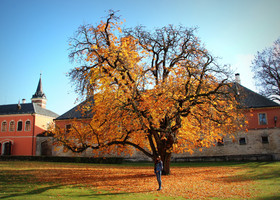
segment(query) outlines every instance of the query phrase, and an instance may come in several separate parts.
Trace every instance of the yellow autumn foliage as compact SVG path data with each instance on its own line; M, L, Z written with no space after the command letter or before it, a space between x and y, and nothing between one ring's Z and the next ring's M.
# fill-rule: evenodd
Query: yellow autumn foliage
M214 62L214 59L193 34L193 30L188 30L181 27L177 29L172 26L165 27L157 30L154 34L147 33L142 27L138 27L133 31L122 31L122 25L114 15L110 15L106 22L101 21L96 27L90 26L82 26L79 37L81 41L76 39L71 42L72 51L70 55L74 60L79 60L86 64L73 68L69 76L78 84L79 93L87 97L92 96L94 100L81 110L92 113L91 117L83 128L77 124L75 129L65 134L60 131L59 141L65 145L81 151L90 148L106 153L119 152L133 153L133 149L126 147L131 146L151 157L159 154L166 158L172 152L191 152L195 148L209 147L218 139L235 132L243 127L244 121L233 92L232 85L228 79L228 73Z

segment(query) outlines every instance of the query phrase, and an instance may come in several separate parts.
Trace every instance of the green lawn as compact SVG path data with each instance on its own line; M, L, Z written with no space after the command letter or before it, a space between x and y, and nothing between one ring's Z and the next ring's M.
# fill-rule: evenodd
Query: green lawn
M152 164L130 164L112 165L57 163L41 162L13 161L0 161L0 199L39 199L41 200L48 199L117 199L121 200L130 199L193 199L182 195L179 191L177 196L169 196L168 193L163 193L154 191L138 192L128 192L123 190L117 191L113 191L93 186L86 182L75 181L80 179L86 180L87 173L89 169L93 168L99 170L125 169L129 169L133 171L135 167L141 176L146 176L142 170L152 171ZM195 169L204 169L210 170L213 168L225 168L231 170L238 170L235 174L224 179L231 184L250 181L250 185L244 185L251 195L248 199L261 200L267 200L280 199L280 162L260 162L238 163L214 163L190 163L172 164L172 169L180 168L182 170ZM60 179L59 172L62 173L72 168L74 183L70 174L64 179ZM218 197L210 197L205 199L226 199L222 196ZM74 179L75 168L79 172ZM38 175L45 179L38 179ZM69 179L69 184L64 181ZM54 174L55 170L59 174ZM151 181L155 178L151 176ZM243 198L233 198L236 199L245 199Z
M246 173L244 174L239 174L240 178L253 180L257 183L251 186L257 193L258 191L258 197L257 197L253 199L262 200L280 200L280 162L252 162L254 163L249 163L241 165L239 166L247 168L246 169Z

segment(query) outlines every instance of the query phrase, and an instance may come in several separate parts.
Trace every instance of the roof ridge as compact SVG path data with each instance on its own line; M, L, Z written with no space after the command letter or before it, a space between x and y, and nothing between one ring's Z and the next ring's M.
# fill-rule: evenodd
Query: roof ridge
M82 111L83 106L89 102L93 102L94 104L94 97L92 96L88 98L81 102L77 105L73 107L61 115L56 118L55 120L70 119L77 119L86 118L90 118L92 117L92 113L90 112L82 113L85 111Z
M258 93L259 92L256 92L242 85L241 86L254 93L257 95L262 97L263 98L267 99L267 100L277 104L280 106L280 104L274 101L266 96L263 95Z
M52 111L42 107L36 103L33 103L34 108L36 108L33 110L37 111L34 113L48 116L52 116L55 117L55 118L59 116L58 114Z
M0 105L1 106L7 106L18 105L18 103L13 103L15 104L4 104ZM20 105L33 104L31 103L20 103Z
M34 113L37 113L37 110L34 102L32 102L32 106L33 106Z
M235 82L236 88L239 86L238 92L241 93L242 93L240 97L244 97L241 99L240 99L243 104L247 107L251 108L270 107L276 107L280 106L280 104L279 104L276 102L263 95L259 94L259 93L252 90L240 84Z

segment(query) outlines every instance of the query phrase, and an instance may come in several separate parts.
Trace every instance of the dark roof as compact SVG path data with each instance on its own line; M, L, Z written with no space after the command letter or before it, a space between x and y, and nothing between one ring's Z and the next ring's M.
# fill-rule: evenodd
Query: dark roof
M276 107L280 107L280 105L277 103L253 91L237 83L233 83L233 89L235 94L239 94L235 96L237 96L238 100L241 104L242 108L257 108ZM83 113L81 110L85 110L83 108L85 108L88 103L92 103L94 102L93 98L89 98L89 99L76 106L62 115L55 119L55 120L74 119L90 118L94 115L93 114L90 110L86 110L87 111Z
M51 132L49 131L45 131L41 133L36 135L36 137L52 137L55 135Z
M35 93L32 97L33 98L42 98L46 99L46 97L44 93L42 88L41 77L40 77L36 92Z
M14 104L4 105L0 105L0 115L4 115L23 114L38 114L55 118L59 116L59 115L51 111L41 107L38 104L34 103L25 103L23 104Z
M94 101L93 97L91 97L89 98L73 108L68 111L57 118L55 120L73 119L82 119L91 118L93 115L92 111L90 109L91 105L95 102Z
M277 103L271 100L266 97L259 94L237 83L234 83L234 88L235 92L237 95L238 100L243 108L259 108L276 107L280 107L280 105Z

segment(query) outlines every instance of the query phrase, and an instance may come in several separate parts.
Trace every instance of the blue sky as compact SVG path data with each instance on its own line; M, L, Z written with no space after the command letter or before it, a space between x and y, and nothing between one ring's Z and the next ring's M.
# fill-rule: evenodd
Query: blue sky
M0 0L0 87L1 91L0 98L0 105L7 104L14 104L24 98L29 102L36 89L41 72L43 89L47 97L47 108L61 115L80 102L75 100L78 96L74 91L74 86L66 75L74 65L68 61L68 40L81 24L95 24L105 17L109 9L118 10L121 17L126 20L125 26L132 27L139 25L144 25L151 29L169 24L182 25L189 27L198 27L197 34L208 50L220 59L221 64L230 64L233 70L241 74L241 83L252 90L257 91L254 85L250 64L256 53L271 45L280 35L280 0L138 0L104 0L100 1L94 0Z

